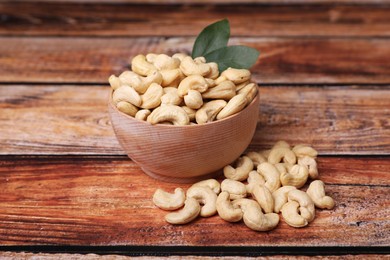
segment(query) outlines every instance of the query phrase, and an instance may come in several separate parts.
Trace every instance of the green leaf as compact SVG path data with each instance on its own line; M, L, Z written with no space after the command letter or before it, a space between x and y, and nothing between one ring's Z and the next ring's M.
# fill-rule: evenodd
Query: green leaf
M259 51L253 48L245 46L228 46L213 51L209 53L204 56L208 62L217 62L220 73L230 67L240 69L248 69L254 65L260 55Z
M220 48L227 46L228 41L230 36L230 29L229 20L225 19L214 23L204 28L200 34L197 37L194 44L192 52L192 58L194 58L206 55L208 53Z

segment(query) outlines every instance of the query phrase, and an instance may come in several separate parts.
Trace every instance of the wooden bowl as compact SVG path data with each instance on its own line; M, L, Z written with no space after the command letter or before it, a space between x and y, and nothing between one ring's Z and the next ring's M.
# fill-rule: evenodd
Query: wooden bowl
M124 150L132 160L140 166L145 173L154 178L164 181L180 183L189 183L215 176L225 166L235 161L245 150L252 140L257 125L259 110L259 93L254 100L242 111L224 119L200 125L175 126L171 125L152 125L144 121L138 120L119 111L112 102L110 94L109 107L109 113L114 131L119 142Z

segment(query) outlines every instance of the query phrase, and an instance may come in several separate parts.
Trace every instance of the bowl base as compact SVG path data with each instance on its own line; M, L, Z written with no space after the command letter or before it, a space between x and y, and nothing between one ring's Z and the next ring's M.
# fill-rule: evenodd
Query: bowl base
M159 174L152 172L141 167L142 170L149 176L155 179L166 182L177 183L195 183L202 180L213 178L217 178L223 174L221 170L204 175L200 176L188 177L189 178L183 177L172 177Z

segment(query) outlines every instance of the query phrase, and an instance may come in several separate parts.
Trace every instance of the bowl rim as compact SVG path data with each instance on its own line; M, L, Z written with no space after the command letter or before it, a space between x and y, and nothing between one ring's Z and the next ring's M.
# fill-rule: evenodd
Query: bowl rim
M192 127L190 128L201 127L207 127L219 124L223 124L225 121L230 120L234 118L239 116L243 112L249 109L249 107L253 106L257 101L260 97L259 86L257 86L257 91L256 95L250 103L242 110L237 113L236 113L225 118L206 123L204 124L174 125L156 124L154 125L146 121L141 120L137 119L118 110L116 106L113 104L112 97L114 91L115 90L111 89L109 97L109 104L114 111L130 119L131 120L141 124L145 124L145 126L151 126L159 128L160 126L162 129L167 128L173 128L178 129L183 128L187 128Z

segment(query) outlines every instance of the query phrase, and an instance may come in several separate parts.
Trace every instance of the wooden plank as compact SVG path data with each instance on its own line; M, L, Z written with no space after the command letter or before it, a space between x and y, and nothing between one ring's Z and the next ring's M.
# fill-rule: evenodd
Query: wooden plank
M3 159L0 163L0 190L0 241L2 245L26 245L51 244L74 245L123 245L184 246L293 246L297 247L330 246L390 246L390 222L388 218L390 211L390 184L388 178L389 160L374 158L366 163L367 167L376 170L375 176L382 176L387 182L383 185L350 185L346 183L326 184L327 193L335 199L336 207L332 210L317 210L315 220L307 227L300 229L290 227L282 220L275 230L263 233L251 231L241 223L227 223L217 216L199 219L188 225L174 226L166 223L163 218L166 213L152 205L151 197L157 187L171 190L176 187L186 188L190 185L182 185L160 182L150 178L129 160L117 160L113 158L99 159L72 158L66 159L51 157L38 159ZM320 170L322 179L330 179L334 176L345 175L347 170L361 175L357 169L334 168L330 171L321 171L328 166L321 164ZM364 180L370 177L370 171L366 171ZM385 167L376 167L380 163ZM352 180L356 174L348 178Z
M157 37L141 38L121 38L109 39L79 38L62 38L0 37L0 78L0 82L25 82L92 83L106 83L110 74L118 74L128 67L129 58L137 54L151 52L171 54L178 51L189 51L192 47L194 38L161 38ZM343 83L390 84L390 64L387 59L390 55L390 40L384 39L315 39L301 38L297 39L265 38L233 38L229 44L242 44L257 48L262 53L257 63L252 69L254 78L258 83L289 84L312 83L316 84L333 83Z
M267 149L279 140L285 140L292 144L303 143L310 143L322 154L388 155L390 151L390 88L370 87L301 87L297 86L289 87L274 86L276 87L260 87L261 98L259 122L250 149ZM107 103L109 91L109 86L44 86L2 85L0 89L0 154L91 154L116 155L124 153L117 142L110 123L107 111Z
M390 37L390 19L388 15L390 6L384 5L299 5L199 5L194 6L182 5L137 5L97 4L89 5L77 3L42 3L38 5L31 3L8 2L10 3L0 3L0 13L2 17L0 24L0 35L70 36L196 36L204 27L213 22L228 17L231 25L231 36L260 36L264 37L277 36L302 36L381 37Z

